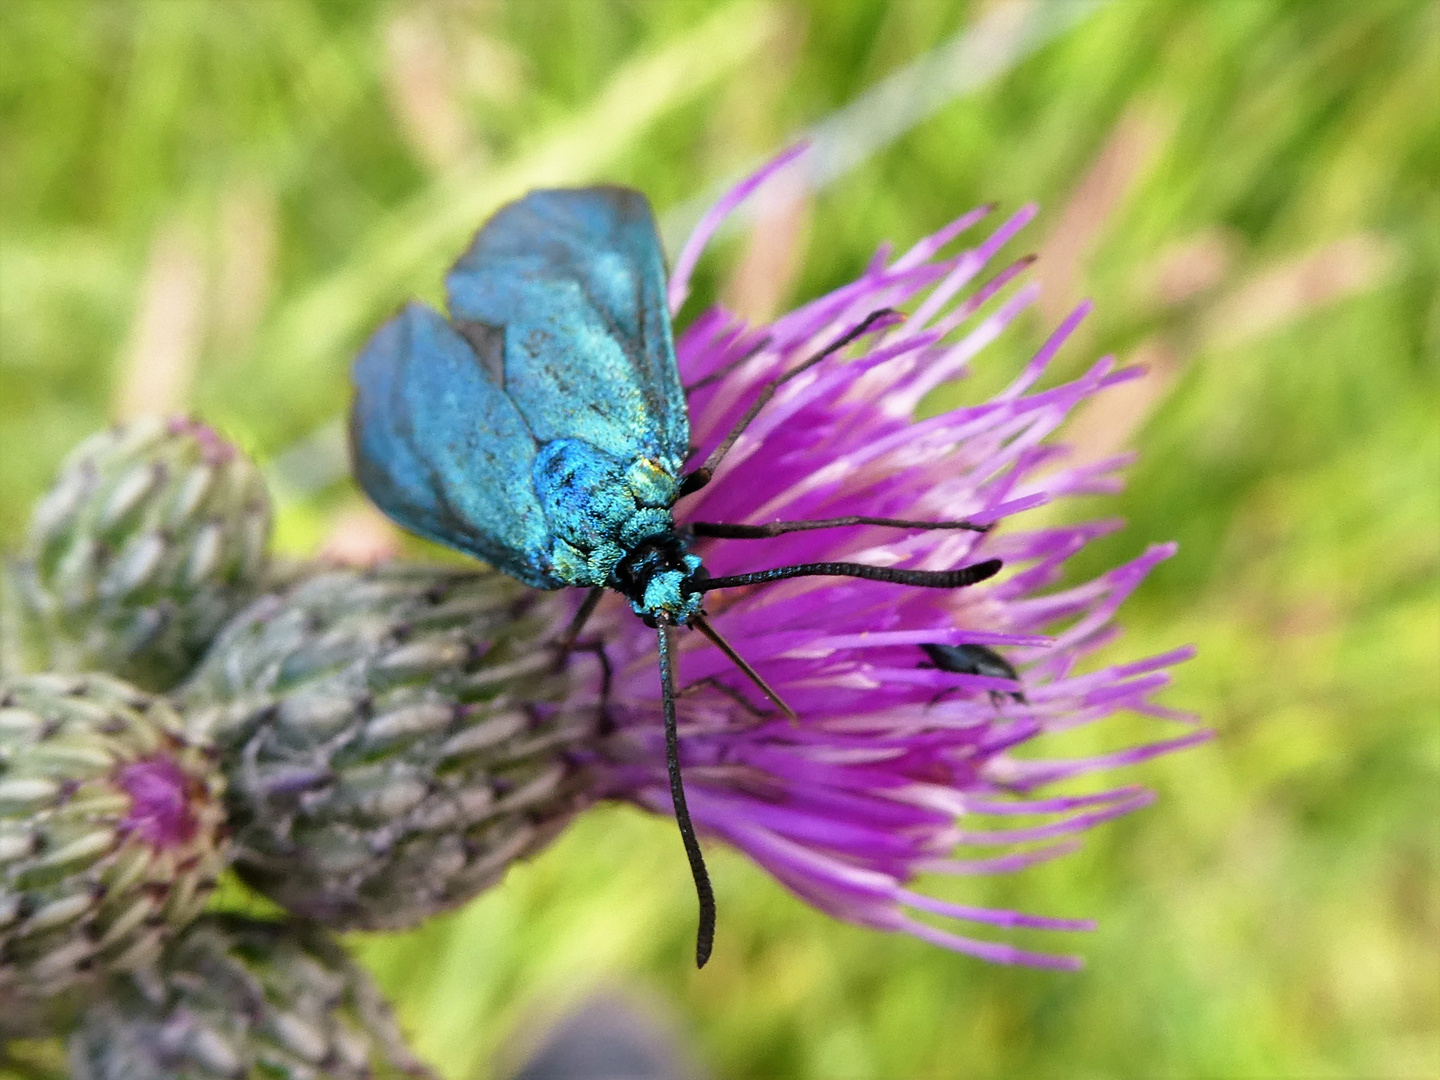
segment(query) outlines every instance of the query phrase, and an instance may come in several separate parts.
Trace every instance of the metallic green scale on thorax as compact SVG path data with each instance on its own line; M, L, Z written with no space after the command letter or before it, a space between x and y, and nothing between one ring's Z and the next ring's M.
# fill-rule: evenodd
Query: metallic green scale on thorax
M556 575L575 585L617 588L627 596L636 612L681 624L700 607L700 594L685 592L683 585L700 567L700 558L689 553L675 529L671 508L678 494L678 464L642 458L626 463L581 439L567 438L550 441L539 448L532 471L534 489L554 536L549 556ZM644 573L639 592L620 583L627 577L628 557L640 559L628 576Z

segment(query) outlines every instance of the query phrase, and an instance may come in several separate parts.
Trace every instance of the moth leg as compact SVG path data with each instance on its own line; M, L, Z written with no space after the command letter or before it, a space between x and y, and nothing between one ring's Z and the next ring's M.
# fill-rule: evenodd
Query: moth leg
M603 587L595 587L590 590L565 631L557 641L556 646L563 654L572 648L581 631L603 597L604 591Z
M709 676L693 682L678 690L677 697L683 697L706 687L713 689L734 701L753 716L762 721L768 721L776 718L777 712L764 709L754 704L739 690L724 683L714 676Z
M615 729L615 724L609 713L609 700L613 678L613 669L605 650L603 641L599 639L591 639L572 643L566 653L590 653L595 656L600 667L601 673L600 705L601 719L598 734L605 735L611 734Z
M795 712L735 649L701 616L691 616L690 625L699 631L713 644L774 704L793 722L799 718Z
M613 671L602 641L598 639L579 641L578 636L603 596L604 589L596 587L590 590L570 623L555 644L557 669L564 665L569 655L574 652L585 652L594 654L601 668L601 734L613 731L614 724L609 715L608 706L613 676Z

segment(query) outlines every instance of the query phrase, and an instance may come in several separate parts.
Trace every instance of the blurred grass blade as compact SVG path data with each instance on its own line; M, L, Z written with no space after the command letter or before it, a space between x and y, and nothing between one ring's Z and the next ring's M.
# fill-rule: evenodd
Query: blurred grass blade
M811 146L800 166L810 191L823 189L864 164L957 98L976 91L999 78L1044 45L1068 31L1106 4L1107 0L1004 0L986 7L954 36L913 60L825 118L790 139L791 144L805 140ZM668 250L676 251L705 212L742 177L753 173L763 163L757 161L709 186L705 191L667 212L659 224ZM733 217L736 222L750 219L756 208L743 206Z
M563 122L514 160L492 167L485 163L460 165L381 223L337 272L281 307L264 338L261 354L284 358L287 367L302 368L347 352L376 314L394 305L422 277L436 274L458 254L477 225L502 203L535 186L588 180L628 153L633 143L661 116L687 102L752 59L780 24L775 9L766 4L742 0L724 7L658 51L622 66L588 108Z

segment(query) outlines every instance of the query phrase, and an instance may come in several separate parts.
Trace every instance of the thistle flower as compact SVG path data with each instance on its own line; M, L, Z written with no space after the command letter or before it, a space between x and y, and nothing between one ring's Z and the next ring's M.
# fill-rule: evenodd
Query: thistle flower
M764 326L750 326L718 307L701 313L676 340L698 463L720 442L766 386L883 308L904 308L909 316L849 358L834 356L785 382L729 452L709 486L676 506L676 520L753 524L863 516L976 523L987 532L852 525L791 532L761 540L697 538L693 548L716 577L787 564L842 561L935 570L1003 558L1001 576L964 590L912 588L850 579L808 578L710 595L709 620L799 715L794 723L773 712L725 657L697 634L680 635L681 756L692 817L700 830L740 848L806 901L839 918L883 930L897 930L985 959L1050 967L1076 967L1080 961L986 940L919 916L1003 928L1088 929L1091 923L947 903L909 888L916 875L1005 873L1070 851L1078 833L1150 802L1151 793L1130 784L1084 794L1049 794L1051 785L1189 746L1209 736L1201 729L1094 758L1049 761L1015 752L1040 735L1091 724L1123 710L1183 722L1153 699L1188 648L1082 673L1084 658L1114 638L1116 608L1174 546L1159 546L1083 585L1059 586L1065 561L1116 522L1027 526L1024 512L1065 497L1116 491L1124 458L1067 466L1063 447L1045 441L1075 406L1133 375L1106 356L1073 380L1039 390L1048 364L1088 311L1084 304L1067 317L1013 382L989 401L916 422L916 409L931 390L963 374L969 362L1036 298L1035 285L1008 290L1029 259L983 271L1035 211L1026 206L973 247L951 250L992 208L968 213L898 257L881 248L860 278ZM671 814L653 636L616 596L607 594L587 628L603 640L612 673L606 713L616 728L592 761L605 794ZM678 258L669 293L672 309L684 302L691 270L716 226L790 154L733 190L703 221ZM923 645L981 645L1000 661L968 672L936 668ZM993 831L967 827L967 816L1039 815L1042 823ZM971 847L1001 850L999 854L961 856ZM1019 683L998 675L1012 664Z

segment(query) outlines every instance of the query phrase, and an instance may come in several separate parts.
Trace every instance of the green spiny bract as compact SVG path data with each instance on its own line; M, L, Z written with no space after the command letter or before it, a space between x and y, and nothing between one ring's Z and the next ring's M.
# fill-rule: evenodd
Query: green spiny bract
M168 689L192 668L224 621L257 593L265 565L271 506L256 466L205 426L188 420L143 418L94 435L70 453L53 488L35 506L22 556L8 567L4 668L8 671L110 671L152 691Z
M257 602L228 625L191 679L176 692L191 726L222 748L237 867L247 882L297 914L342 928L402 928L469 898L498 880L511 862L540 848L590 799L578 761L599 723L596 709L554 706L570 691L572 665L562 664L549 638L561 616L553 596L524 588L501 574L395 567L325 572Z
M0 684L0 1028L18 1036L53 999L56 1009L94 984L104 971L128 969L152 961L168 937L199 913L223 864L223 811L212 753L184 736L179 718L163 700L107 675L44 675L19 676Z
M367 975L318 927L300 923L271 923L230 916L203 916L167 948L159 964L110 981L105 996L90 1006L69 1041L71 1076L76 1080L374 1080L404 1076L432 1076L407 1050L389 1009Z

